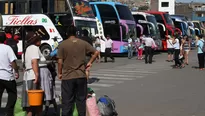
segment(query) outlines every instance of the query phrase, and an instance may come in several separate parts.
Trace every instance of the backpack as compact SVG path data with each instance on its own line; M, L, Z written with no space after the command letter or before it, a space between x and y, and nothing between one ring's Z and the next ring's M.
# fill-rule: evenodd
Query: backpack
M6 41L6 45L9 45L13 50L16 55L18 51L17 42L17 41L12 38L7 38Z
M105 95L101 97L100 97L98 101L97 102L99 110L101 114L101 116L117 116L118 114L115 108L115 102L110 98L106 95Z

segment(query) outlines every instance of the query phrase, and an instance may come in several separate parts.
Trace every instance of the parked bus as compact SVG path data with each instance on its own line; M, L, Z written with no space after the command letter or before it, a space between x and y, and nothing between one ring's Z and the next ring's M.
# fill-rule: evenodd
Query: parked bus
M171 16L171 20L172 19L175 26L175 27L180 29L181 31L181 35L183 36L188 35L186 36L190 36L190 31L188 27L188 24L184 21L179 18Z
M120 3L114 2L90 2L90 4L92 7L95 17L96 17L99 34L101 36L104 38L108 35L110 35L110 36L113 41L114 49L112 53L123 53L127 52L126 46L128 39L131 35L136 36L136 24L132 15L129 9L126 5ZM105 52L105 45L104 41L101 41L101 52Z
M21 14L28 16L32 16L34 14L46 14L42 16L48 15L46 16L48 16L46 19L42 18L42 23L49 23L45 21L51 20L50 25L52 22L52 24L57 30L58 31L53 30L51 31L59 32L60 34L61 39L65 39L67 38L66 34L66 30L68 26L73 25L77 27L78 31L78 35L79 37L83 36L82 32L86 29L89 33L89 36L92 37L97 34L97 27L95 17L90 6L88 2L79 0L20 0L13 0L8 2L8 0L1 0L0 3L0 13L10 15L16 15L14 16ZM42 52L44 56L48 57L52 49L47 47L48 48L42 51ZM21 46L19 49L20 54L22 52L22 48L21 43L19 47ZM20 22L19 25L20 27Z
M0 30L1 30L3 26L2 15L0 13Z
M47 58L52 50L54 50L54 46L53 48L54 42L54 38L57 38L57 42L58 40L59 42L63 40L61 36L56 28L52 22L49 17L43 14L29 14L31 15L26 14L24 15L2 15L3 19L3 26L6 28L8 28L13 36L14 38L14 35L18 35L19 36L18 49L18 55L21 55L23 51L23 41L21 40L25 39L26 33L29 31L33 31L37 33L42 36L42 39L40 49L43 55Z
M173 22L169 14L165 12L160 12L148 11L145 13L153 14L155 17L157 21L157 22L162 24L166 27L166 31L165 31L161 34L162 36L162 40L163 38L162 42L163 46L163 50L167 50L167 45L166 40L167 38L168 40L167 35L174 35L175 32L179 33L180 35L181 33L180 29L176 28L175 27Z
M194 25L194 27L199 29L200 30L200 34L205 34L205 28L202 22L198 21L192 21Z
M196 31L200 30L196 28L195 29L193 23L190 21L189 21L187 17L183 15L170 15L172 19L177 19L177 20L185 23L187 24L183 24L188 26L188 28L187 32L183 31L185 32L182 31L182 34L185 35L186 33L186 35L195 37L196 33L199 33Z
M158 49L162 49L162 44L160 34L160 30L159 30L157 22L155 16L144 12L132 12L132 14L134 18L136 23L142 25L143 29L143 35L150 35L154 36L155 43L157 43ZM164 29L165 31L165 27L163 27Z

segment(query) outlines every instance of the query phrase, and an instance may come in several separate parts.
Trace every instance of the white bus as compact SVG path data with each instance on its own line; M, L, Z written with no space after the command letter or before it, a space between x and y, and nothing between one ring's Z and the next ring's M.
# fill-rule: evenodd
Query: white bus
M3 23L1 13L0 16L0 30L1 30Z
M25 39L26 33L27 31L31 31L31 30L41 34L42 35L42 39L40 49L43 55L47 58L48 58L51 52L54 48L53 47L54 42L53 38L57 38L58 43L59 42L63 40L61 36L56 28L48 16L43 14L25 14L21 15L2 15L3 19L3 27L5 28L9 28L11 31L12 36L17 35L19 36L18 49L18 55L21 55L23 51L23 44L22 40Z

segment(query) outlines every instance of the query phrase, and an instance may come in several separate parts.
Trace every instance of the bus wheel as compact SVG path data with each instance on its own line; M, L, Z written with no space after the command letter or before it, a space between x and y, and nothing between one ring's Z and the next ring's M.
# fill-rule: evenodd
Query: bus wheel
M49 59L49 58L51 51L51 47L48 45L43 45L40 49L43 56L47 59Z

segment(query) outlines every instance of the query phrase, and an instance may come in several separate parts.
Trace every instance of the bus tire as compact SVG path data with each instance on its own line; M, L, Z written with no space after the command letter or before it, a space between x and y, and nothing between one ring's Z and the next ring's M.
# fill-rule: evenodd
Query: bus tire
M41 52L46 59L49 59L50 57L50 55L51 51L52 51L50 46L48 45L42 45L40 48Z

